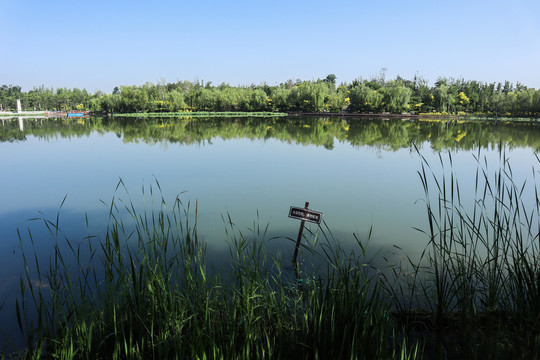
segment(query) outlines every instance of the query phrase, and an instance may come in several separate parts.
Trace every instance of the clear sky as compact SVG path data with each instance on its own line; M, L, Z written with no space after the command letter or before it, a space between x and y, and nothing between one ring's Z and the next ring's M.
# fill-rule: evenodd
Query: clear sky
M540 0L386 0L358 1L280 0L276 1L242 0L219 1L215 0L183 1L159 0L146 1L108 0L0 0L0 84L19 85L26 91L34 86L84 88L91 92L98 90L110 93L116 85L138 85L148 82L187 80L211 81L216 85L224 82L234 85L267 84L275 85L290 79L313 80L334 73L338 82L377 76L384 67L388 78L421 76L432 84L441 76L488 82L518 81L529 87L540 88Z

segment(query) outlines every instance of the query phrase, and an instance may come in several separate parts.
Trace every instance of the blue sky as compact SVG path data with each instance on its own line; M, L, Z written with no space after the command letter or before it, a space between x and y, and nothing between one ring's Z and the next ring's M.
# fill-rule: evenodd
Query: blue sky
M378 76L382 68L387 68L387 78L421 76L432 84L441 76L488 82L518 81L529 87L540 88L540 0L487 1L467 0L444 1L440 0L319 1L315 0L261 1L169 1L165 0L131 1L0 0L0 84L17 85L28 91L34 86L81 88L111 92L116 85L139 85L145 82L196 80L243 85L267 83L273 85L292 79L313 80L334 73L338 82Z

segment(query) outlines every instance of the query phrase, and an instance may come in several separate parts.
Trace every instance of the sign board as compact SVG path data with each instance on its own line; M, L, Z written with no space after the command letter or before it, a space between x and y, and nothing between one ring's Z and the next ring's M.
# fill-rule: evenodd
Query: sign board
M323 215L322 213L303 208L290 206L289 216L287 217L310 222L320 224Z

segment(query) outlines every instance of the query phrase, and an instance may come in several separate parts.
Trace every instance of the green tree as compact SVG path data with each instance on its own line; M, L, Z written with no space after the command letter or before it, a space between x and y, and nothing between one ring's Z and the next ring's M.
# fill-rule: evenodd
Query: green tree
M290 101L289 99L290 91L284 87L282 86L271 89L270 97L273 108L273 110L282 111L288 111L290 108Z
M260 89L255 89L250 92L249 106L246 111L263 111L267 110L268 104L267 100L267 96L264 90Z
M167 92L165 96L165 106L166 110L170 112L174 112L185 109L186 105L184 99L184 95L181 91L177 90L173 90L168 92Z
M376 90L375 90L364 83L350 90L350 102L349 109L354 112L368 113L371 112L381 112L383 104L384 94Z
M449 86L445 83L440 83L435 89L433 93L434 99L434 104L438 112L445 112L449 113L450 112L455 100L450 91Z
M409 88L403 85L401 81L396 80L386 84L383 88L383 100L385 109L390 112L395 113L399 113L410 109L409 103L412 92Z
M120 93L120 107L121 111L128 112L141 112L146 110L148 105L149 100L148 93L142 89L135 86L122 86Z
M194 106L196 110L213 111L216 107L218 98L216 93L213 88L206 88L202 87L196 90L196 95L195 99Z
M329 74L323 81L327 83L330 87L331 90L335 90L336 80L337 79L335 74Z

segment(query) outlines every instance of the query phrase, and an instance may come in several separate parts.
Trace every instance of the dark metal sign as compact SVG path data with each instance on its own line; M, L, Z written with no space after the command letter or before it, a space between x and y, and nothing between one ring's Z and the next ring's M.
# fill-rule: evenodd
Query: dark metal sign
M309 202L306 202L304 208L290 206L289 217L290 218L301 220L298 236L293 256L292 261L293 266L298 283L299 290L302 290L301 280L297 260L299 250L301 243L302 235L304 227L305 221L320 224L323 214L319 212L309 210Z
M320 224L322 219L323 214L322 213L303 208L290 206L290 209L288 217L304 221L312 222L313 223Z

